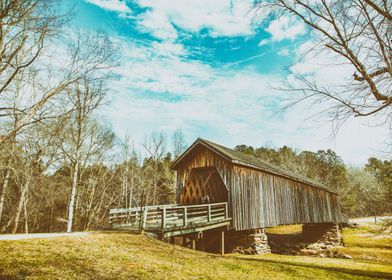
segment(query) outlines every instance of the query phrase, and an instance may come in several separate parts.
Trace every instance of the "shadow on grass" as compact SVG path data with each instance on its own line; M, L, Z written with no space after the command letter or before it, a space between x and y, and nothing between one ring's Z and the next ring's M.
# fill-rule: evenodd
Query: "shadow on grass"
M297 263L293 263L289 261L283 261L263 259L248 258L240 257L224 257L215 255L214 257L219 258L228 258L238 260L238 259L243 260L255 262L265 263L272 264L285 265L293 267L303 267L317 269L334 272L338 272L348 274L355 276L371 277L375 278L388 279L392 279L392 273L387 272L369 271L360 271L353 269L333 267L327 267L320 265L315 264Z

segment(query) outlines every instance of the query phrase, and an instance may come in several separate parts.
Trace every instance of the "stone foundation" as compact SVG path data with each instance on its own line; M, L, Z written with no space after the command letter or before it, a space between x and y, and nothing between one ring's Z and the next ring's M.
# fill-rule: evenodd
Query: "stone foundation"
M340 229L338 225L329 223L321 223L317 224L303 224L303 240L307 240L308 244L304 249L300 250L300 253L304 255L318 255L324 257L342 257L337 255L339 253L333 249L340 246L343 246L343 243Z
M302 229L303 239L315 242L316 243L323 243L324 245L339 246L343 245L342 241L341 232L339 226L335 224L329 223L315 223L313 224L303 224Z
M265 234L265 229L256 229L258 230L235 231L231 231L227 233L226 242L226 247L228 251L237 253L246 254L263 254L271 252L266 233Z

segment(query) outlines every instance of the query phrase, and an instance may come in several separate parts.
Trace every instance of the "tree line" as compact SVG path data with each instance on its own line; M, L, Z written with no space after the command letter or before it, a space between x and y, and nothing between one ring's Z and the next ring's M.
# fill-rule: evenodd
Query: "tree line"
M146 138L144 143L136 145L129 135L121 140L115 137L112 131L106 127L99 127L97 120L91 122L88 136L78 150L77 136L65 137L62 133L74 135L70 127L54 135L50 133L57 126L44 128L37 125L31 127L17 137L12 149L6 144L1 145L1 165L8 164L2 171L0 195L1 232L42 232L79 231L108 228L109 224L109 209L117 208L140 207L146 205L170 204L176 202L175 174L170 168L173 161L186 147L182 131L178 128L170 140L162 133L153 133ZM387 214L392 211L390 202L392 198L392 161L370 158L364 167L347 166L333 150L321 150L317 152L298 151L286 146L277 149L265 147L256 148L239 144L235 149L262 159L281 168L320 182L339 193L341 210L348 217L379 215ZM73 125L72 121L63 125ZM78 130L77 125L73 129Z
M166 137L161 133L152 133L140 147L144 156L136 148L128 135L122 142L114 136L113 132L106 128L100 128L97 122L92 122L85 142L78 146L78 137L73 136L69 127L63 132L72 135L68 138L57 138L61 136L56 133L56 139L51 139L50 135L42 134L41 127L34 127L23 133L26 138L18 137L11 154L7 145L1 145L2 157L1 164L8 162L7 168L2 169L0 196L0 233L78 231L107 228L109 224L108 216L110 208L124 208L175 203L175 177L170 168L175 151L169 152ZM35 133L29 140L27 133ZM78 126L72 129L78 130Z

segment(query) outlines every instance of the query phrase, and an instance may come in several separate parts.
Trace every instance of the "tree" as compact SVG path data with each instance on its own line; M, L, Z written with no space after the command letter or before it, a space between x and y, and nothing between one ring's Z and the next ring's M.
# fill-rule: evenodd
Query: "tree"
M45 43L49 37L53 36L58 29L67 18L66 14L60 15L56 10L59 4L59 0L16 0L12 1L6 0L1 0L0 5L0 96L4 96L15 78L18 76L19 72L29 67L38 59L45 47Z
M261 0L256 2L256 8L262 11L272 12L276 17L285 16L302 21L307 27L313 41L313 50L329 56L335 56L329 59L331 66L334 62L349 65L354 73L351 78L345 79L339 84L331 85L331 81L324 83L314 79L310 76L296 72L291 72L296 81L290 80L281 89L302 93L292 104L306 100L311 100L315 103L324 105L326 112L330 113L334 120L343 121L350 116L359 116L363 117L373 115L381 118L380 123L388 125L392 130L392 35L392 2L381 0L328 1L324 0L317 1L307 0Z
M388 213L392 213L392 207L391 203L392 199L392 160L383 160L385 161L372 157L368 159L368 162L365 166L365 170L369 172L375 176L382 189L382 196L379 202L385 205L385 209Z
M373 215L376 222L376 216L382 214L384 206L380 203L380 197L382 194L381 185L377 182L377 178L369 172L364 169L352 167L348 169L348 185L355 197L355 202L353 212L354 215L360 216L364 216Z
M126 135L124 141L122 144L124 160L123 163L118 166L119 173L119 177L121 182L121 193L120 197L119 202L120 207L127 208L131 208L138 205L139 201L140 177L140 172L139 159L137 154L133 143L129 135Z
M159 179L162 171L159 167L159 163L165 155L166 149L166 141L165 136L161 133L152 133L150 137L147 137L143 146L149 158L145 162L146 170L151 177L151 187L152 191L151 193L147 190L146 198L147 204L151 198L152 205L156 205L158 200L157 193L158 195Z
M2 133L3 134L0 138L0 144L13 138L24 129L29 126L49 118L56 118L65 113L59 105L66 96L67 92L76 84L86 80L93 82L105 81L115 76L111 70L116 63L117 48L113 44L107 35L103 33L98 34L78 31L80 32L65 35L70 42L66 46L64 41L56 40L52 42L64 47L63 57L56 57L58 50L53 50L55 46L51 45L52 49L47 47L39 59L35 59L33 64L27 69L17 71L15 75L7 86L7 90L3 94L4 98L0 99L0 122L3 122L14 115L15 110L18 115L18 119L14 126L6 127ZM14 97L17 90L20 98L16 103Z
M71 167L71 190L69 202L68 213L67 232L71 232L72 228L76 195L79 181L81 168L85 165L93 154L97 145L96 137L99 130L99 125L92 120L92 115L97 108L101 103L105 93L102 83L94 84L87 80L75 85L73 89L68 91L68 102L72 105L73 111L65 118L59 121L65 123L64 132L61 139L59 136L59 146L63 152L65 157L69 160Z
M178 158L185 150L186 149L186 145L184 135L181 128L179 127L178 127L173 134L172 138L173 144L173 153L174 159Z
M25 125L31 121L37 110L41 109L44 101L33 104L30 104L26 101L35 95L35 91L32 87L32 77L36 75L37 69L32 71L33 66L42 56L46 47L48 40L54 36L61 26L67 19L67 13L59 14L54 7L58 6L58 0L28 0L24 1L18 0L12 1L0 0L0 7L0 98L0 121L5 117L12 117L18 114L18 120L14 119L14 124L10 127L8 131L2 131L3 135L0 139L0 144L15 137L15 133ZM26 83L30 85L26 90ZM17 95L18 99L14 99ZM23 104L23 108L19 107Z

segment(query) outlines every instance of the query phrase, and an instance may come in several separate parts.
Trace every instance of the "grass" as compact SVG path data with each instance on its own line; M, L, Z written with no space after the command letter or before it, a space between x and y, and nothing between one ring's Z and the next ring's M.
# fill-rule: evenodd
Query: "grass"
M343 253L351 255L354 259L358 260L369 261L375 261L388 264L392 267L392 237L381 234L375 229L375 227L369 224L369 226L363 226L357 229L348 229L344 230L344 239L345 247L338 250Z
M40 239L17 241L0 241L0 279L368 279L372 278L387 279L392 279L392 269L391 254L392 248L391 239L384 240L360 235L370 231L366 227L356 230L344 230L344 237L348 247L341 249L353 256L353 259L331 259L303 256L288 256L272 254L257 256L250 256L231 254L223 256L204 253L165 243L142 236L121 232L97 232L86 236L74 237L61 237L49 239ZM290 231L284 227L284 232ZM371 255L370 259L364 257Z
M285 226L277 226L272 228L268 228L267 231L268 233L275 234L297 234L302 232L302 225L289 225Z

